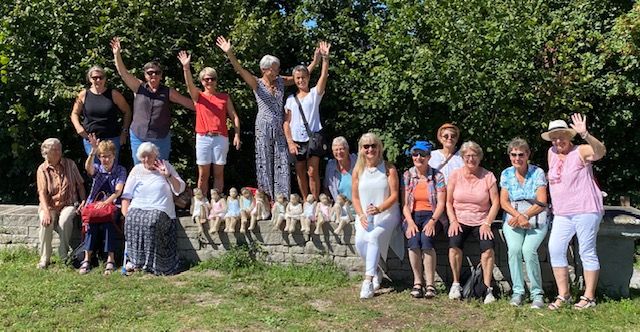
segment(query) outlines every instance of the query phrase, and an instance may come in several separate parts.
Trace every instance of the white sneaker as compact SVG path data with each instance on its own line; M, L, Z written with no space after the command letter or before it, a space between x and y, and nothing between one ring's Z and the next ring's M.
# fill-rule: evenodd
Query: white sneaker
M381 285L382 277L382 271L379 269L377 269L375 274L372 279L372 282L374 291L380 289Z
M449 299L456 300L462 299L461 298L462 296L461 291L462 293L462 288L460 284L458 283L453 283L450 289L449 295Z
M374 296L374 292L373 283L368 280L364 280L362 284L360 295L360 299L368 299L373 297Z
M496 301L496 300L492 292L493 292L493 288L492 287L488 287L487 290L487 292L483 303L486 304L492 303Z

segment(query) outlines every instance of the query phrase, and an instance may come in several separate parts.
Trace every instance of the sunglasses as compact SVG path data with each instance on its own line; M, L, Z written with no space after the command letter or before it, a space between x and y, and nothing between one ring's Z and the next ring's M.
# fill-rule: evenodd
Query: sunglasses
M373 149L377 148L377 145L375 144L364 144L363 147L363 149L367 150L368 149Z
M457 138L457 135L453 134L445 134L441 136L445 139L453 139Z
M412 154L413 157L417 157L419 156L424 158L428 156L430 156L430 152L422 151L413 151Z
M217 80L216 78L212 77L207 77L203 78L203 81L209 82L213 82Z
M510 156L515 158L516 157L521 157L521 158L525 156L525 153L519 152L521 153L512 153L514 152L510 153Z
M161 71L149 70L150 71L146 71L145 74L149 76L160 75L163 73Z
M91 76L91 79L95 81L99 80L103 80L104 78L104 76Z

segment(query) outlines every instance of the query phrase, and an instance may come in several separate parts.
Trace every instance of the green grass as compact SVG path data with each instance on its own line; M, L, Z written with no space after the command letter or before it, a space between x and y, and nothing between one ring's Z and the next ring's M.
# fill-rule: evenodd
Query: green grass
M535 311L525 307L513 308L504 299L486 307L476 302L450 301L443 292L434 300L413 300L406 290L383 289L382 294L368 301L358 300L359 280L349 278L333 264L321 259L306 265L269 265L262 262L260 248L251 248L237 248L219 258L204 262L177 276L159 277L141 274L126 277L116 274L106 277L98 267L84 276L58 263L43 271L35 269L37 255L29 250L0 251L0 330L123 330L277 330L448 330L568 330L573 331L591 329L616 330L638 330L640 321L640 294L633 292L635 298L618 301L601 301L596 309L582 312L569 309L553 312L546 310Z

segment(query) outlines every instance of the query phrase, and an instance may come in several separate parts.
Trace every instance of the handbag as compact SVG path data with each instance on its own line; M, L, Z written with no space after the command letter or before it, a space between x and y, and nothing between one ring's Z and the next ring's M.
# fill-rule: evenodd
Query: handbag
M295 94L293 95L298 106L299 110L301 116L308 136L309 137L308 146L306 150L307 159L311 150L315 151L323 156L327 154L329 150L329 148L324 136L323 130L316 132L311 132L308 122L304 114L301 103Z
M476 298L482 298L486 292L487 288L484 284L482 267L481 262L476 266L471 265L471 271L470 275L464 284L461 294L463 298L468 300Z
M83 224L97 224L102 223L113 222L117 208L114 203L105 204L99 208L97 206L98 203L103 202L98 198L100 197L104 198L106 195L104 191L97 194L93 202L88 204L82 209L81 216Z

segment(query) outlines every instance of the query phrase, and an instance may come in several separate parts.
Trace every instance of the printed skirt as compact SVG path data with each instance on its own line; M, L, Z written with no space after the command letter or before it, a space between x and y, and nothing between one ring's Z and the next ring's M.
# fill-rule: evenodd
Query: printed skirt
M168 275L177 273L178 263L176 229L176 221L171 219L165 212L158 210L143 210L134 208L130 210L126 218L125 227L125 232L127 256L136 269L140 269L158 275Z

